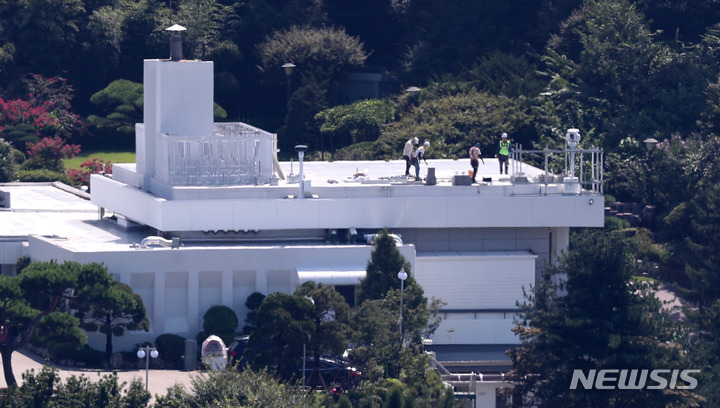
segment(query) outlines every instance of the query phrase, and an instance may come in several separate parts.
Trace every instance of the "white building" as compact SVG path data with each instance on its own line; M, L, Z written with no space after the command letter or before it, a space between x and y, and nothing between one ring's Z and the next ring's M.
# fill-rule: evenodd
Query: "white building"
M251 293L291 292L307 279L333 285L352 301L353 288L364 275L372 248L363 237L385 228L402 237L399 250L412 265L412 272L427 296L444 300L444 320L432 341L440 361L444 350L467 350L457 361L443 360L449 365L474 367L486 360L472 353L519 343L511 331L517 302L538 277L544 265L566 250L571 227L603 227L604 215L601 188L601 152L573 150L572 161L592 163L575 177L559 177L512 159L512 176L499 176L496 159L488 159L479 169L479 184L466 185L469 160L429 160L422 170L427 182L406 181L404 161L356 162L277 162L276 135L239 123L212 123L213 62L146 59L144 123L136 126L137 163L113 165L113 175L92 175L90 199L55 184L4 184L0 188L8 197L0 214L0 261L4 273L11 273L19 255L28 256L34 261L102 262L119 281L129 284L144 299L152 330L115 339L118 350L169 332L193 339L202 327L202 316L208 308L219 303L233 308L242 322L246 314L244 303ZM99 337L90 337L96 347L103 342ZM494 366L508 363L502 358Z

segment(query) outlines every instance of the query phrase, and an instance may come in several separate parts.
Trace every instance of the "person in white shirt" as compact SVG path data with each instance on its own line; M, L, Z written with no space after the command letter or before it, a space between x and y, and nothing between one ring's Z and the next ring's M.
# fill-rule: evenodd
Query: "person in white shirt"
M416 149L412 157L412 162L415 167L415 181L421 181L421 178L419 176L419 170L420 168L419 161L422 160L424 161L426 165L428 164L424 156L425 152L425 148L430 147L430 142L426 141L424 144Z
M472 183L476 183L476 178L478 171L479 164L479 160L482 160L484 165L484 161L482 157L482 153L480 149L480 145L481 144L477 143L469 149L469 153L471 164L473 170L472 179Z
M403 159L406 161L406 165L405 176L410 176L409 170L411 166L414 145L417 145L419 142L419 138L415 137L409 140L405 144L404 149L402 155Z

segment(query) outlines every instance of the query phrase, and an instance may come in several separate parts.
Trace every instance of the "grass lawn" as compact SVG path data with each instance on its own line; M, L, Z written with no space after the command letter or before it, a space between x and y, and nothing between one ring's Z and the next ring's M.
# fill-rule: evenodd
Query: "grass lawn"
M641 282L646 282L653 283L657 280L653 278L645 276L636 275L632 277L634 279Z
M135 152L125 151L82 151L81 153L72 159L62 160L66 170L73 169L80 169L80 165L88 159L97 158L104 160L105 162L120 163L135 163Z

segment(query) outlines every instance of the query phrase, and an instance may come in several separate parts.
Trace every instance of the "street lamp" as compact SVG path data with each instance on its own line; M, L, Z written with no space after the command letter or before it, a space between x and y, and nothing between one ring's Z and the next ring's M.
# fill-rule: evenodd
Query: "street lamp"
M302 372L303 370L302 379L302 385L304 391L306 384L306 344L308 340L309 342L309 336L306 332L303 341L303 355ZM314 306L315 304L314 300L312 297L308 296L303 296Z
M146 379L145 383L147 392L148 388L149 366L150 357L157 358L159 354L157 350L154 347L146 346L140 348L137 353L138 358L142 359L145 358L146 362Z
M404 282L408 277L407 273L403 270L400 270L397 275L401 282L400 306L400 326L399 324L401 338L401 342L402 344L404 338L403 335L403 330L402 326L403 318L403 308Z
M652 152L657 144L658 144L658 140L657 140L653 138L648 138L644 140L645 145L648 152Z
M414 105L421 90L421 88L414 86L408 87L405 91L409 97L409 103L411 106Z
M288 63L283 64L282 67L284 70L287 80L287 98L288 104L291 94L291 78L293 70L296 66L293 64L288 62Z

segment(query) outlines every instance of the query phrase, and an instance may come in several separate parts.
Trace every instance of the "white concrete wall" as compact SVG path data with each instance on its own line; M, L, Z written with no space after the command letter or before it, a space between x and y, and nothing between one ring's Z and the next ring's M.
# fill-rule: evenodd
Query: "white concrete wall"
M148 190L154 177L161 181L167 177L167 151L163 151L164 143L158 144L160 134L205 137L211 136L213 132L213 63L209 61L188 61L144 60L144 111L143 115L144 127L143 143L135 148L143 153L138 157L138 170L143 176L143 188Z
M415 278L425 290L426 295L442 299L447 304L442 308L449 309L515 309L517 301L523 300L523 286L526 290L534 283L535 267L535 255L527 253L506 252L467 253L437 253L433 255L424 253L416 259Z
M516 344L520 340L510 331L515 325L512 311L518 308L517 303L524 300L523 289L528 290L535 281L535 260L538 256L525 252L498 251L479 253L423 253L416 258L415 278L423 288L428 298L435 297L446 303L442 308L454 312L444 314L444 319L432 338L434 344Z
M449 315L441 323L432 337L433 344L440 345L511 344L520 344L518 337L511 331L516 325L513 320L513 316L509 314L505 317L498 317L474 318L460 318L455 315Z
M450 194L452 190L438 188L437 192L447 194L428 196L428 187L421 186L415 195L400 197L333 198L330 186L325 190L313 187L313 193L318 194L319 199L283 199L283 193L296 194L297 187L264 187L268 191L276 190L277 198L251 199L245 197L185 200L165 200L138 190L131 193L129 187L106 177L93 175L91 179L92 203L162 231L189 231L251 229L268 230L334 228L414 228L420 226L427 228L520 227L545 227L604 226L604 212L597 205L589 206L587 196L543 196L527 197L505 196L456 196ZM422 200L422 213L431 215L418 220L418 200ZM124 194L132 194L132 199L117 200ZM413 187L394 187L409 192ZM474 210L473 216L468 218L468 209Z
M204 137L211 136L213 132L213 61L190 61L144 60L144 84L145 94L150 96L145 98L144 115L144 120L151 118L157 122L148 130L156 134L176 135L186 137Z
M476 397L474 408L496 408L497 404L497 390L500 388L511 388L507 382L476 382L476 389L475 393Z
M253 291L267 294L277 291L291 294L298 285L297 270L337 270L350 267L365 271L373 247L364 245L311 246L219 247L202 247L173 249L161 247L132 249L128 247L115 251L94 251L76 252L56 244L63 241L33 235L30 239L30 255L33 261L73 261L83 263L98 262L104 264L117 280L131 286L143 299L151 325L151 332L116 338L118 348L130 346L144 340L154 340L159 334L172 333L193 339L202 326L202 317L210 306L220 304L230 307L237 313L242 327L247 311L244 305L247 298ZM415 261L415 248L411 245L399 246L400 252L412 265ZM102 338L91 336L96 348L102 348Z

